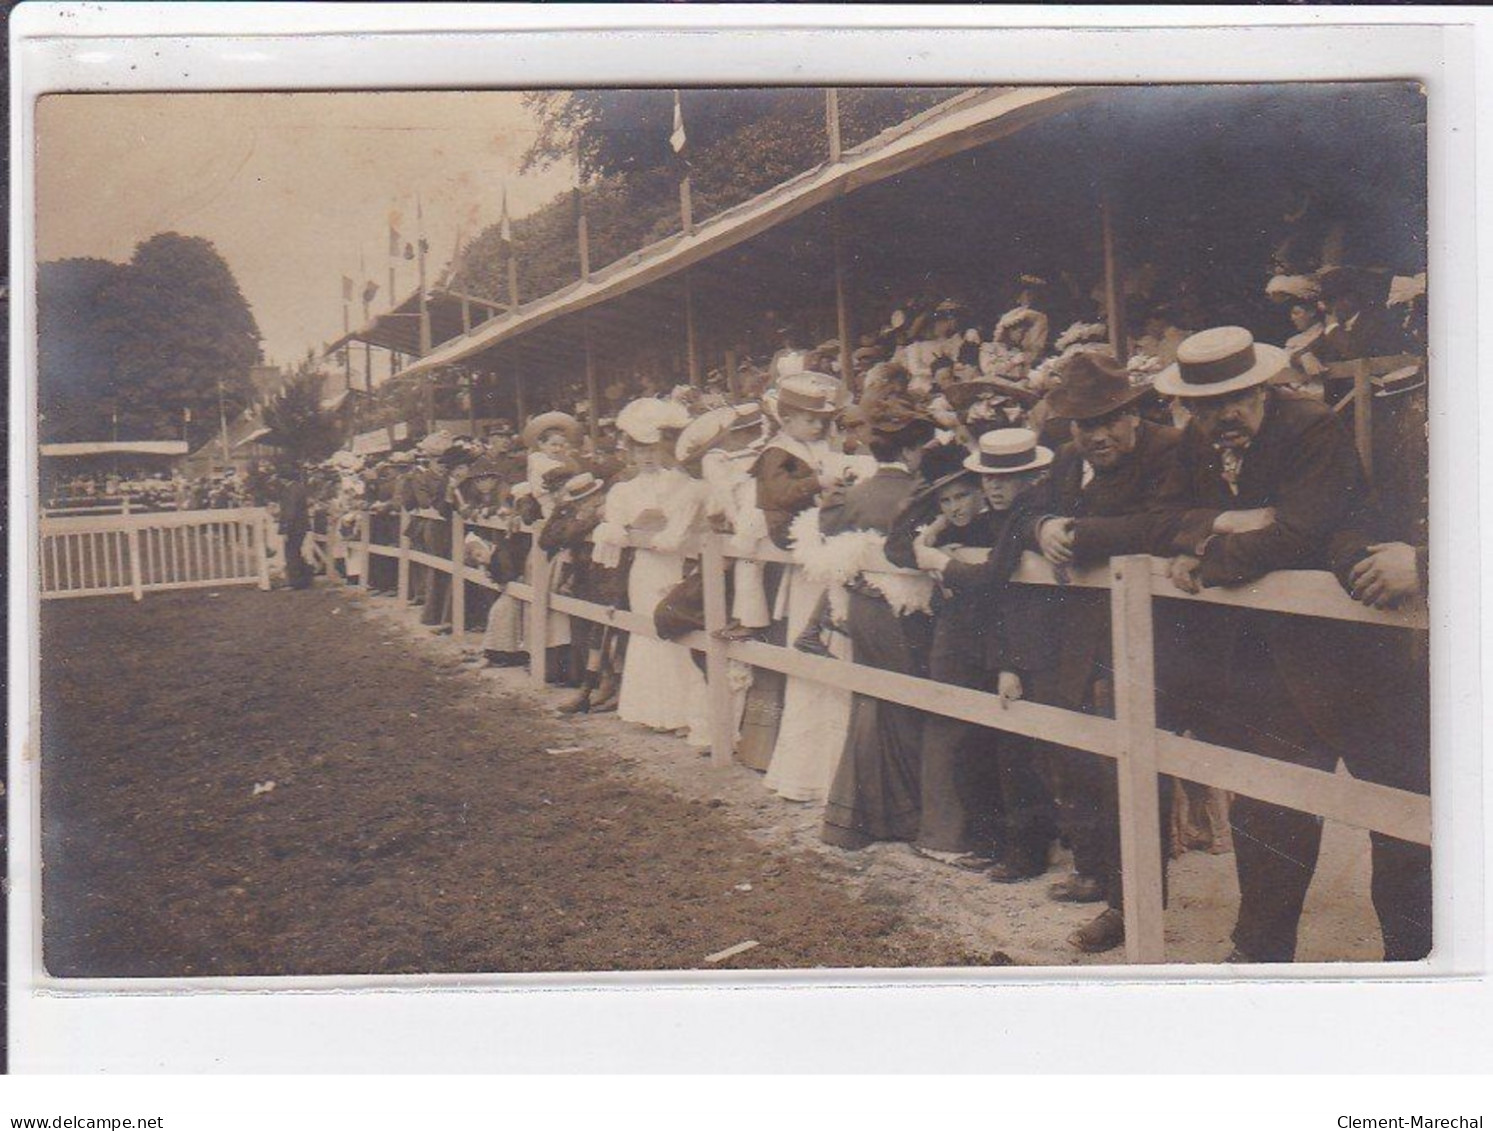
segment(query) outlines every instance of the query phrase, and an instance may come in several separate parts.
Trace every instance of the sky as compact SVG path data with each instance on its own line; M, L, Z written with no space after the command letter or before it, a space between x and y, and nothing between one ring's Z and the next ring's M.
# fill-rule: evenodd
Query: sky
M87 256L126 262L138 243L161 231L210 239L233 271L259 325L267 360L286 365L342 334L342 275L380 283L374 314L388 306L388 224L393 217L407 240L414 240L417 196L423 208L431 280L452 257L459 232L468 237L498 218L504 179L514 219L536 209L572 184L569 164L518 177L519 158L533 137L534 123L515 92L389 92L377 93L50 95L37 108L37 247L40 261ZM402 295L416 287L415 264L400 259L395 284ZM361 304L354 300L352 324L361 322Z

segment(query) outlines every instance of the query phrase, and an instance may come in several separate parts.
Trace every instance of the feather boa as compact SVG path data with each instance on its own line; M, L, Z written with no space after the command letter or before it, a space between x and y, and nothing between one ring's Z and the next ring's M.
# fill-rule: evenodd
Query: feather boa
M930 611L934 587L933 579L922 571L900 569L887 560L884 553L885 535L873 530L855 530L825 538L819 528L819 510L815 508L803 512L792 521L789 532L794 558L808 580L827 587L832 594L858 577L882 596L897 615Z

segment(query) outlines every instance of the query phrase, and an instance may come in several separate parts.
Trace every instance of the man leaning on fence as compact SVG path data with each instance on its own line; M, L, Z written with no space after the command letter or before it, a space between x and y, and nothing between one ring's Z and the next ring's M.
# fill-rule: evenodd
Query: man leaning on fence
M1176 429L1140 418L1140 404L1150 389L1130 383L1125 369L1104 354L1078 353L1062 368L1060 385L1047 397L1053 419L1067 421L1070 439L1059 451L1041 495L1025 503L1032 513L1029 541L1062 573L1072 566L1099 563L1113 556L1146 551L1154 512L1164 505L1160 493L1170 480L1178 437ZM1124 938L1117 775L1113 761L1056 745L1047 763L1060 827L1074 850L1074 874L1051 886L1049 896L1060 901L1106 903L1106 909L1069 938L1075 948L1098 953L1118 946ZM1103 590L1075 587L1061 589L1056 623L1060 661L1034 683L1034 699L1070 710L1106 715L1115 713L1109 599ZM1169 793L1159 807L1164 815L1169 809Z
M1184 398L1192 416L1181 440L1171 493L1184 508L1157 521L1155 552L1172 557L1171 578L1183 592L1249 582L1275 569L1328 569L1341 534L1377 528L1368 484L1348 432L1325 405L1269 384L1289 363L1283 350L1254 342L1247 330L1228 326L1195 334L1180 346L1177 361L1156 378L1157 391ZM1423 664L1418 671L1403 630L1254 610L1238 610L1228 617L1214 653L1227 678L1223 706L1203 723L1205 739L1318 770L1333 771L1340 758L1358 779L1422 793L1430 791ZM1317 863L1322 824L1319 817L1240 795L1231 813L1241 899L1230 962L1288 962L1294 960L1301 909ZM1380 921L1386 961L1425 958L1431 946L1430 848L1372 833L1372 898Z

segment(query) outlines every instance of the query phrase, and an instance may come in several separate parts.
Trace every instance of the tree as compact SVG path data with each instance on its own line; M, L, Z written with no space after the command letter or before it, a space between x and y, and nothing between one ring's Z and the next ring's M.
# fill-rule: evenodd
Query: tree
M580 91L527 93L525 103L537 119L537 136L522 160L523 170L542 168L572 156L579 140L593 268L614 262L679 229L678 166L670 145L674 94L668 90ZM823 89L791 88L750 90L686 90L680 94L688 141L695 218L699 221L742 202L828 159ZM568 192L532 214L513 222L513 249L519 265L520 297L526 302L574 282L580 272L574 215ZM957 93L948 88L842 89L839 100L843 143L849 147ZM465 249L462 283L473 293L506 300L506 267L497 224L482 231Z
M139 244L127 266L96 260L75 260L43 265L39 274L40 377L42 410L67 420L67 430L82 439L109 435L116 412L121 438L180 438L185 409L192 412L189 440L199 444L216 429L220 396L230 416L237 416L253 399L248 369L259 359L259 328L228 266L208 240L163 232Z
M340 426L336 413L322 406L322 375L304 361L294 376L263 408L261 418L264 426L270 430L264 441L280 448L290 458L299 462L321 460L330 455L340 444Z
M110 407L115 399L113 361L117 345L112 327L114 320L105 305L105 294L127 267L102 259L76 258L40 264L38 271L38 407L43 417L43 439L78 438L96 439L108 435Z

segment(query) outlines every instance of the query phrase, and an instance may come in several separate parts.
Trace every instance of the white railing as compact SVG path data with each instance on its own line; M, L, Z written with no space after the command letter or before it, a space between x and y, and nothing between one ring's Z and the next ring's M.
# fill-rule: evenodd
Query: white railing
M262 507L218 510L49 517L40 519L40 592L43 599L128 594L139 600L148 592L251 583L269 589L268 540L269 513Z
M1005 704L994 694L753 641L726 641L714 635L727 626L726 571L728 558L741 556L764 562L791 562L791 556L764 541L752 555L727 554L724 537L707 533L685 552L700 558L704 581L705 628L673 642L705 653L713 762L729 762L735 745L735 717L726 666L732 660L995 729L1032 737L1116 760L1127 958L1136 963L1164 962L1159 775L1166 774L1428 846L1431 840L1430 797L1184 737L1156 727L1154 601L1172 599L1347 621L1387 628L1427 629L1425 605L1385 612L1353 602L1330 573L1315 571L1275 572L1245 586L1184 595L1167 580L1164 562L1144 555L1113 558L1107 565L1072 571L1062 583L1040 556L1028 553L1014 578L1019 583L1106 588L1110 593L1116 715L1108 718L1022 701ZM501 585L463 561L467 521L453 516L451 559L411 550L406 517L396 546L369 545L366 514L354 546L366 549L360 584L367 588L369 554L397 558L399 598L409 595L409 565L417 564L508 595L528 605L527 628L532 681L543 687L549 610L658 639L651 612L625 611L550 592L548 558L533 538L525 581ZM465 585L451 585L453 633L465 633ZM336 522L320 540L337 545ZM632 545L646 548L649 538L639 535ZM436 511L412 513L445 521Z

